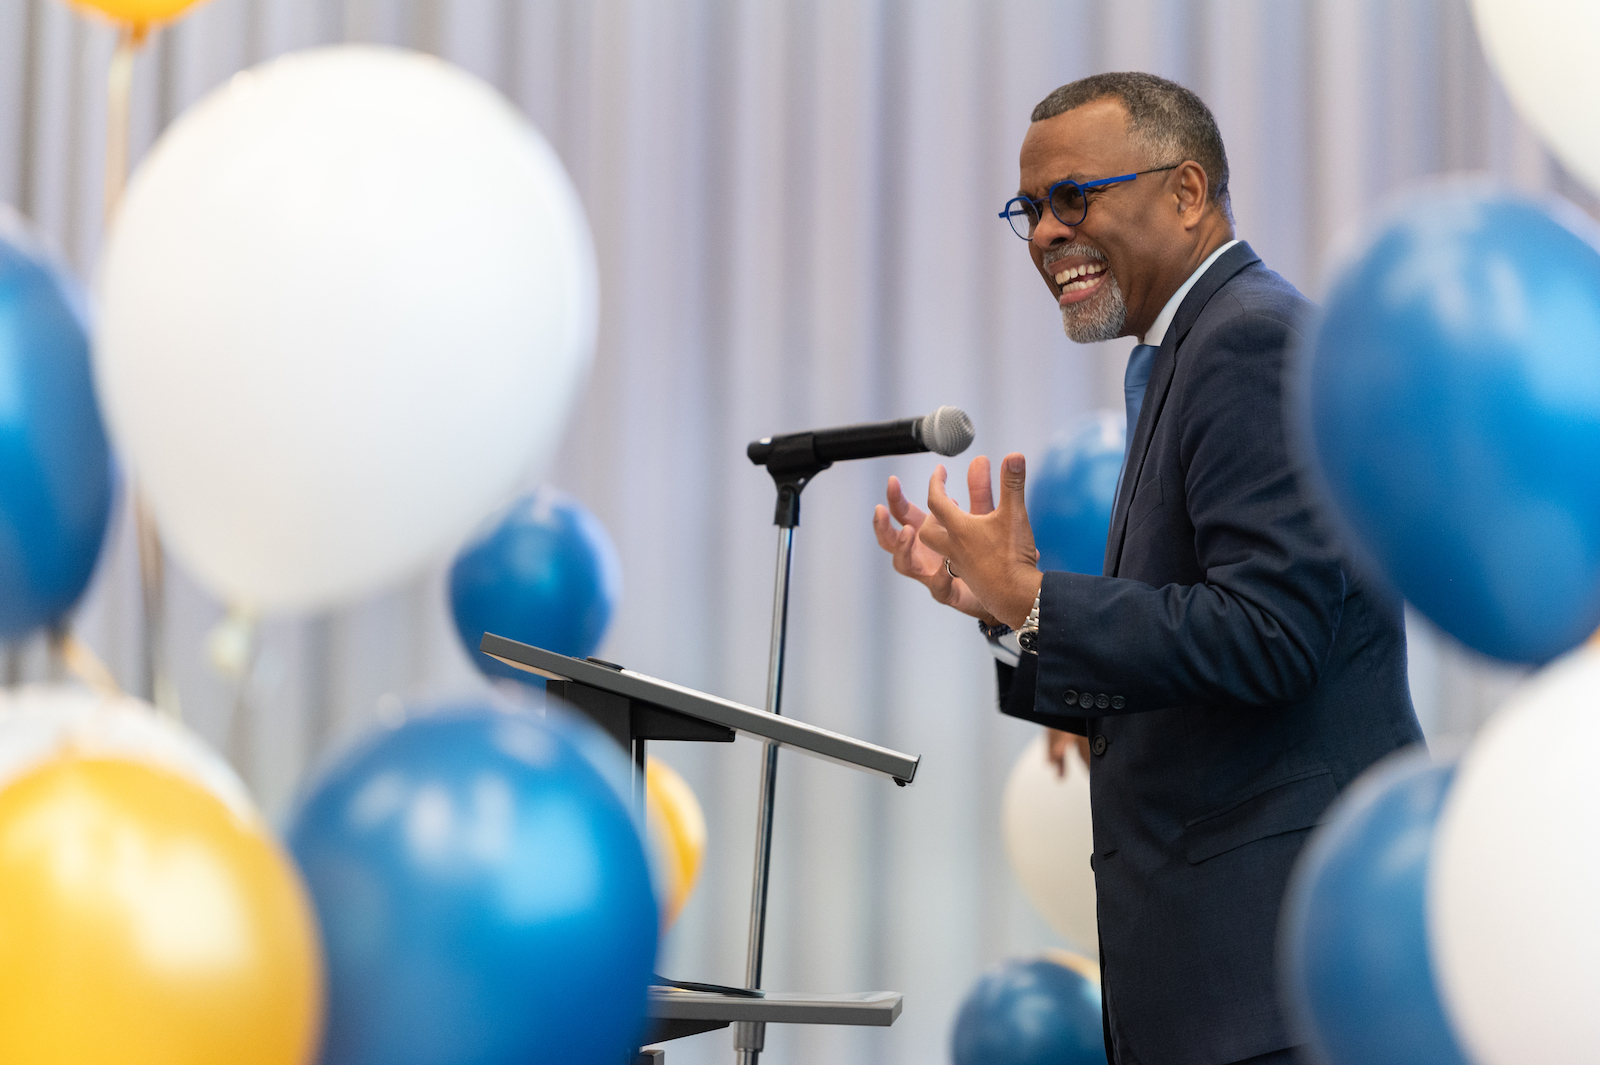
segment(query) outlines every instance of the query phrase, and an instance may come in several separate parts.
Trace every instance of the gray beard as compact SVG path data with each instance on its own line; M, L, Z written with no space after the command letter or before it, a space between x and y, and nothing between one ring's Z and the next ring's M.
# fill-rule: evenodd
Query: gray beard
M1127 310L1124 297L1114 275L1108 278L1108 291L1096 298L1086 302L1061 307L1061 311L1065 334L1074 342L1085 344L1115 339L1123 335Z

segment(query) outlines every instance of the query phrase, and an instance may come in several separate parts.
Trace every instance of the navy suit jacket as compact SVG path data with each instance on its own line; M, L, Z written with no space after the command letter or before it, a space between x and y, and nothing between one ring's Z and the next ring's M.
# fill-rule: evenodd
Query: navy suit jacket
M1290 1046L1276 996L1275 941L1280 905L1292 862L1336 793L1378 758L1423 739L1409 697L1401 607L1354 574L1321 526L1287 447L1282 392L1288 352L1311 306L1242 242L1219 257L1184 298L1156 355L1115 508L1102 576L1047 571L1043 577L1039 654L999 673L1003 712L1088 736L1090 742L1095 871L1108 1032L1124 1065L1223 1065Z

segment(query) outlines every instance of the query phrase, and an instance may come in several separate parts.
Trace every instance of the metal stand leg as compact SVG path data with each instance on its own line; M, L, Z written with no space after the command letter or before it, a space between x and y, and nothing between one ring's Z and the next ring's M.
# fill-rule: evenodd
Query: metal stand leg
M767 743L764 750L757 815L757 834L754 865L745 986L754 989L761 985L777 771L778 747ZM787 624L787 610L793 549L793 526L779 526L766 704L766 709L773 714L780 714ZM735 1047L739 1065L757 1065L764 1042L765 1023L740 1023L735 1026Z
M642 823L646 815L647 803L647 761L646 740L638 737L631 740L633 760L632 785L632 798L637 816Z

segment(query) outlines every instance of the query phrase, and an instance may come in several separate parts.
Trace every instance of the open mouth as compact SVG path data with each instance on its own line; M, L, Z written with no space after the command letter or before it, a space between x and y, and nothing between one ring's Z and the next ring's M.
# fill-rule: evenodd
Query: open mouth
M1051 264L1046 268L1052 271L1052 277L1059 291L1059 303L1065 305L1087 300L1109 275L1109 266L1105 260L1086 260L1076 258Z

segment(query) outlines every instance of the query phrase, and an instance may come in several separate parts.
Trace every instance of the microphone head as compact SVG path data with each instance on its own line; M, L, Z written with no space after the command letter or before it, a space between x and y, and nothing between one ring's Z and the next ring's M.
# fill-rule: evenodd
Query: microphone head
M961 453L971 445L975 436L975 430L971 419L966 412L954 406L946 405L938 408L921 419L920 432L922 443L932 452L946 456L953 456Z

